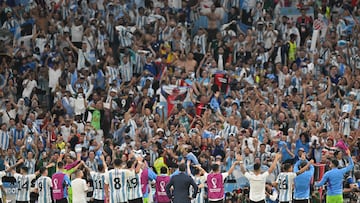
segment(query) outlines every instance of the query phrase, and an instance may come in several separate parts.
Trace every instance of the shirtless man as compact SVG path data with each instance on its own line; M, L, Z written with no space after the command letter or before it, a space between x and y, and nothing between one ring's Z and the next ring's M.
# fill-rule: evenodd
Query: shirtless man
M193 53L188 53L187 56L185 69L186 73L190 73L193 72L194 74L195 70L196 65L197 67L197 62L194 58L194 57Z
M207 30L208 34L208 43L212 41L212 40L216 38L216 33L218 32L218 28L219 22L221 19L221 18L220 14L215 12L216 10L216 6L213 4L211 7L211 11L208 13L200 13L203 15L207 16L208 20L208 26Z

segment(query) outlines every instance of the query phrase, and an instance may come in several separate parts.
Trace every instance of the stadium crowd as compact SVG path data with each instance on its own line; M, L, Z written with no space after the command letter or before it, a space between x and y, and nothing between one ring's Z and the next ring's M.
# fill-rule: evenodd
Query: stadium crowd
M18 202L127 202L256 202L324 202L356 202L360 180L359 152L360 148L359 124L360 106L360 0L104 0L0 0L0 64L0 174L3 182L1 200L14 198ZM7 189L16 187L15 192Z

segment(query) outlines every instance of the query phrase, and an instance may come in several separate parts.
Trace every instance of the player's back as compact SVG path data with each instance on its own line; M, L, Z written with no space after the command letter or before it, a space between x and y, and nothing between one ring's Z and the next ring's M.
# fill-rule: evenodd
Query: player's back
M204 196L205 194L205 187L204 189L203 187L198 189L198 194L196 198L192 200L192 203L201 203L205 202ZM194 181L198 186L202 184L204 185L206 181L206 180L205 176L196 176L192 178L194 179ZM192 186L191 189L191 196L193 192L194 192Z
M16 198L17 201L22 201L27 202L25 201L30 201L30 194L31 182L36 176L33 174L28 175L14 174L14 176L18 184L18 190Z
M94 187L93 194L93 198L96 200L103 200L105 199L104 190L105 173L97 172L91 172L91 176L93 181L93 189Z
M134 171L129 171L129 175L127 179L128 191L128 200L134 200L140 198L142 198L142 193L140 181L140 177L141 171L139 174Z
M128 201L127 192L127 180L129 171L125 169L116 169L116 168L107 172L105 176L105 184L109 184L109 195L110 203L126 202Z
M39 193L38 202L39 203L46 203L51 202L51 191L52 183L51 178L50 178L46 176L42 176L38 178L35 184L35 187L38 188Z
M292 196L293 191L293 187L295 176L296 178L296 173L292 172L282 172L278 175L277 180L279 191L279 201L284 202L291 202L292 200L293 194Z

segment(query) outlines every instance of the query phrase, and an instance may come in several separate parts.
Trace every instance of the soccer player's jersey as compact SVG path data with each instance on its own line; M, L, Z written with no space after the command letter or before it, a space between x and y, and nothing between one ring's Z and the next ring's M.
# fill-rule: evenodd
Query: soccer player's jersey
M105 198L104 184L105 178L105 173L91 171L90 173L93 181L93 195L92 197L96 200L104 200Z
M293 193L293 186L295 177L297 176L296 173L292 172L282 172L278 175L276 183L277 182L278 183L279 193L279 201L282 202L290 202L292 201Z
M109 185L109 202L111 203L126 202L128 201L127 190L128 190L127 185L127 180L129 175L129 171L125 169L116 169L116 168L109 171L105 174L105 178L104 183Z
M140 178L141 170L140 173L136 174L135 171L129 171L129 175L127 179L128 191L128 200L132 200L140 198L142 198L142 191L140 182Z
M18 191L16 197L16 201L30 201L30 195L31 181L36 178L35 174L23 175L16 173L15 172L14 176L18 184Z
M196 198L191 201L193 203L204 203L205 201L204 197L205 193L205 188L203 187L204 188L200 188L198 189L198 193L196 197ZM206 177L204 176L192 176L194 180L194 181L198 186L202 184L205 184L206 180ZM191 193L190 197L193 193L194 192L192 186L191 189Z
M39 195L38 199L38 203L47 203L52 201L51 198L51 192L52 182L51 178L50 178L46 176L41 176L36 180L35 187L36 189L37 187Z

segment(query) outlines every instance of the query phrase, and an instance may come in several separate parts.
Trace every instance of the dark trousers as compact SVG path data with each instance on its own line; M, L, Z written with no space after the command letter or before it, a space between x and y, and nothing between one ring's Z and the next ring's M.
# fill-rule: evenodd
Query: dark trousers
M139 199L129 200L127 201L130 203L143 203L143 199L141 198L137 198Z
M250 203L265 203L265 200L258 201L254 201L250 200Z
M282 203L292 203L288 201L282 201L284 202L279 202Z
M223 200L219 200L217 201L209 201L209 203L223 203Z
M297 203L307 203L311 202L307 199L303 199L305 200L295 200L292 202Z
M29 201L16 201L16 203L29 203Z
M96 203L104 203L104 200L97 200L95 199L91 202Z
M58 200L54 200L55 203L68 203L68 199L66 198L65 198Z

